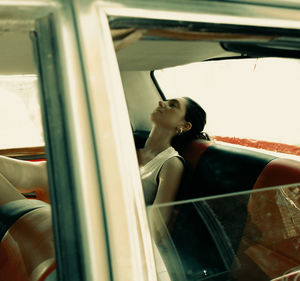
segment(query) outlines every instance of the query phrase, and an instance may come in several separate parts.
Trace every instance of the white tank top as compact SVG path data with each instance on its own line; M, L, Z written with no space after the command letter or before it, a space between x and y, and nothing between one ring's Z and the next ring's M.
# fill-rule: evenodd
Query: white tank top
M157 192L158 184L157 180L158 178L159 173L164 163L169 159L173 157L178 157L183 160L183 159L173 147L169 147L157 155L157 156L140 168L140 172L143 188L145 201L146 205L148 205L152 204L155 198Z

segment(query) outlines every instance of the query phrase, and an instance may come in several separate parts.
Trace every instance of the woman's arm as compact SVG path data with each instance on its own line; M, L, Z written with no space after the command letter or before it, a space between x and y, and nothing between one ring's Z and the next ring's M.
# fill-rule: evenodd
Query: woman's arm
M158 190L153 204L158 204L163 203L170 202L174 201L178 189L181 182L182 174L183 176L184 167L182 161L177 157L173 157L165 162L159 174L159 181Z
M159 176L159 184L157 194L153 204L153 208L150 209L150 221L152 232L154 239L157 243L161 243L163 237L167 234L168 230L167 226L170 220L174 206L154 207L158 204L171 202L175 200L176 194L180 185L184 169L182 161L179 158L175 157L166 161L161 170Z

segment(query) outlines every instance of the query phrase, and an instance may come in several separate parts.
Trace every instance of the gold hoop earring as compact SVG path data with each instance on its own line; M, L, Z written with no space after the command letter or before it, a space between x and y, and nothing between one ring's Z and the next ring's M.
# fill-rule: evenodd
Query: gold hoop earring
M181 135L183 131L183 129L181 127L179 132L178 128L176 131L177 135Z

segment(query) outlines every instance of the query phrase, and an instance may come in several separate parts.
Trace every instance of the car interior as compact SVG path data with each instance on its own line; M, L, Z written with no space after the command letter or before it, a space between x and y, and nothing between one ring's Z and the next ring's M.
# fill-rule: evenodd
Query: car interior
M142 147L151 127L149 116L158 101L165 98L161 90L156 84L151 74L152 70L187 64L192 62L216 59L223 60L234 57L238 59L261 56L261 48L265 48L269 56L274 56L279 52L283 52L287 57L290 50L295 48L291 38L283 40L278 30L266 29L256 31L249 28L239 27L210 26L187 23L185 27L180 27L180 22L176 27L174 22L152 21L130 21L130 19L115 19L110 22L114 42L133 132L137 148ZM294 183L299 182L298 162L240 148L234 148L211 142L198 140L186 147L180 152L185 158L190 169L197 177L197 185L199 189L193 196L198 197L248 190L270 186ZM242 51L236 50L242 43L244 47ZM282 169L282 173L278 174L277 171ZM274 48L275 53L269 50ZM139 32L139 36L133 36Z
M179 150L185 161L185 173L173 209L173 219L167 227L168 235L166 245L173 250L166 253L166 264L171 280L189 281L204 280L269 280L285 273L300 262L300 253L284 252L284 245L278 253L276 246L271 243L262 250L263 244L260 238L264 236L263 230L255 225L254 207L256 199L252 194L263 194L266 201L275 199L276 187L287 186L287 190L297 191L295 185L300 182L300 166L298 161L279 157L245 148L229 146L214 141L196 140ZM149 115L160 100L164 100L165 96L153 76L153 71L186 64L211 60L242 59L261 57L277 57L300 58L299 33L291 30L222 24L178 21L141 19L121 17L110 17L109 22L132 128L132 133L137 149L142 148L151 129ZM38 204L30 208L25 208L23 204L12 204L0 209L0 216L7 219L0 226L0 276L10 276L10 280L51 281L56 265L52 228L49 214L51 209ZM9 60L0 66L3 75L37 74L30 32L12 32L8 31L0 36L1 58ZM46 160L45 150L43 146L31 148L1 149L0 154L26 160ZM275 260L279 269L270 272L260 252L271 253L277 252ZM50 200L37 190L26 196L44 201ZM225 210L219 200L226 198L226 204L233 208ZM299 239L298 230L287 238ZM278 229L272 228L272 234L282 231L277 224ZM274 205L269 212L276 211ZM16 267L24 269L16 271ZM260 247L252 248L253 244Z
M195 140L179 151L185 160L185 174L174 205L174 217L167 227L168 237L165 242L171 249L166 255L166 266L172 280L268 280L281 275L292 266L288 263L283 266L283 259L299 260L300 254L293 255L281 250L282 255L276 261L279 270L270 273L262 256L258 254L252 256L245 254L250 244L256 244L263 233L257 232L251 219L250 206L254 207L252 190L268 190L259 194L267 200L274 199L273 187L300 183L300 166L298 161L275 156L270 154L241 147L229 146L221 142L202 140ZM226 26L203 24L121 18L111 20L110 24L125 94L136 146L137 149L142 148L151 128L148 116L159 100L164 100L165 96L151 71L200 61L255 58L262 57L299 57L299 48L294 40L292 32L284 38L280 30L271 28L255 29L244 26ZM220 198L228 196L222 208L217 206L217 199L201 201L201 198ZM236 204L236 210L225 208L226 204ZM271 226L273 234L282 231ZM277 248L272 244L268 248L273 250ZM275 212L274 205L271 212Z

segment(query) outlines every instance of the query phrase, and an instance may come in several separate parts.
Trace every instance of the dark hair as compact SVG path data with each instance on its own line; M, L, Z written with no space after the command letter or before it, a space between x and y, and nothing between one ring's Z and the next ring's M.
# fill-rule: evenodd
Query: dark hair
M209 136L204 132L203 131L204 128L206 123L206 113L202 107L197 103L195 101L188 97L184 97L184 98L187 102L186 112L185 117L185 121L189 122L192 124L192 128L188 131L180 135L176 135L173 139L172 144L175 148L180 150L180 147L185 144L193 140L198 139L210 140Z

